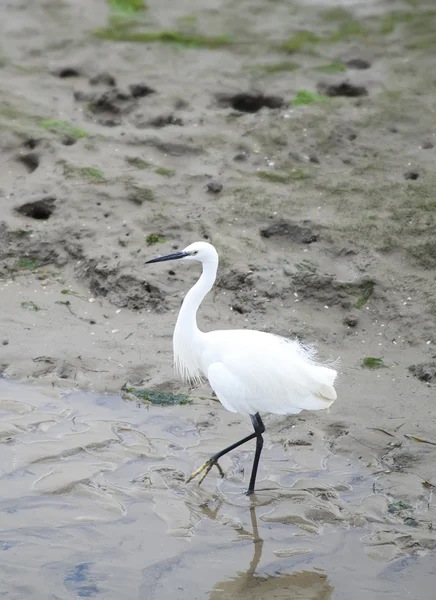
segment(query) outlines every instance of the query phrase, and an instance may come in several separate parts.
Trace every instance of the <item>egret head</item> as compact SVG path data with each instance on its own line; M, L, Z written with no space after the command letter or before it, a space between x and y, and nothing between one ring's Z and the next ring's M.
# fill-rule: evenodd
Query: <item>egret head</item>
M195 242L186 247L184 250L167 255L155 258L146 262L145 264L181 259L188 260L195 260L204 263L218 263L218 255L214 246L206 242L198 241L200 242Z

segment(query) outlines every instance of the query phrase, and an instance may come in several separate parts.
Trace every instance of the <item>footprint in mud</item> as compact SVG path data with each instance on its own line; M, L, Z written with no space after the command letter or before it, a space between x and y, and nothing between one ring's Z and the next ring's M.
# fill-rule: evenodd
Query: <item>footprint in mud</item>
M38 167L40 163L40 159L39 155L35 152L28 152L30 153L21 154L17 157L17 161L24 165L26 169L29 174L34 172Z
M38 220L48 220L52 214L54 210L55 206L56 198L52 197L45 197L34 201L28 202L22 205L15 209L18 213L24 216Z

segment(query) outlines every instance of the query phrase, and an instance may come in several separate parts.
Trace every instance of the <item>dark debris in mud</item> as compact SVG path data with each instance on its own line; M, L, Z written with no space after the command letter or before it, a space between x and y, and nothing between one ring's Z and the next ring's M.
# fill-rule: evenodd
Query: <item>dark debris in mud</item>
M285 238L295 243L302 244L311 244L318 241L319 235L312 230L309 221L303 222L303 225L292 223L285 221L280 221L260 230L260 235L265 238L270 238L274 237Z
M368 92L365 87L356 85L346 81L345 82L335 83L330 84L323 82L319 83L317 87L318 91L328 97L356 97L367 96Z
M208 192L210 192L214 194L216 194L220 193L223 189L223 184L220 182L216 181L212 181L207 183L206 187Z
M436 380L436 362L427 362L409 366L409 371L417 378L421 381L426 383L430 383Z
M179 126L183 126L183 120L180 118L172 114L166 115L160 115L151 119L144 124L138 123L137 126L138 128L150 126L156 128L161 128L166 127L172 125Z
M104 85L114 87L116 84L116 79L109 73L105 71L94 76L89 79L89 83L92 85Z
M140 83L138 84L130 84L129 87L130 92L132 97L136 98L140 98L148 96L148 95L156 93L156 90L155 90L146 84Z
M368 61L364 59L360 58L352 58L354 59L350 59L345 62L346 66L350 68L361 70L369 69L371 67L371 63Z
M69 66L64 66L66 67L62 67L55 69L52 74L60 78L76 78L81 76L81 72L78 68Z

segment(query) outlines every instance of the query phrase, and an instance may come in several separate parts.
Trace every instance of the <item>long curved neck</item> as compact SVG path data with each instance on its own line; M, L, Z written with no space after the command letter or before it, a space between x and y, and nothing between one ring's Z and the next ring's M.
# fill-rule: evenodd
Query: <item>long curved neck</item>
M200 305L207 294L212 288L216 278L218 264L218 260L204 263L201 276L194 286L189 290L184 299L177 321L174 333L174 337L182 336L185 344L189 344L190 342L199 332L197 324L197 312Z

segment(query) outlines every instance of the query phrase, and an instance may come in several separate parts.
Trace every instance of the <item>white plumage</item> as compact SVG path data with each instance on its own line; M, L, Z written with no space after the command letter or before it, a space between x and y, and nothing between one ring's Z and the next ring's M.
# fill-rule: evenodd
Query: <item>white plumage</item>
M296 414L305 409L316 410L328 408L336 399L335 382L337 371L317 362L315 349L303 346L298 340L291 340L271 334L254 330L218 330L205 333L198 329L196 317L200 304L215 282L218 264L218 254L213 246L205 242L195 242L180 252L148 261L153 262L178 259L201 261L203 268L202 276L186 295L177 320L173 338L174 353L176 370L184 380L198 382L206 378L224 407L230 411L251 416L258 442L264 429L259 413ZM224 451L210 458L197 473L207 468L206 474ZM253 492L257 468L256 462L253 483L247 492Z

